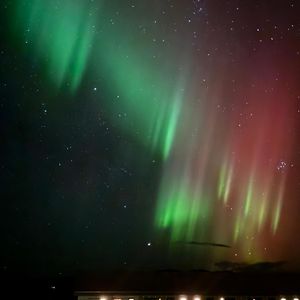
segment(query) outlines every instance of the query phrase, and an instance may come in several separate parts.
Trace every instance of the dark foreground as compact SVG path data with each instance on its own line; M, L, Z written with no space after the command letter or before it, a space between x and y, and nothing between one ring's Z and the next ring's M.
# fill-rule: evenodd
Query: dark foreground
M6 276L1 276L1 299L41 299L45 300L52 299L76 299L74 291L131 291L188 294L213 295L231 295L268 296L289 295L300 296L300 274L290 273L251 273L213 272L195 271L181 272L173 270L164 270L166 271L148 272L119 272L100 274L82 274L71 277L60 276L51 278L43 277L14 276L10 275Z

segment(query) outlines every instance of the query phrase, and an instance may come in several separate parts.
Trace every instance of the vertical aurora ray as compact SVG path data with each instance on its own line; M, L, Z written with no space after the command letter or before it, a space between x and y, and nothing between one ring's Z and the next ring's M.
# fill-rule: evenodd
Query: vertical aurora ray
M277 198L274 206L272 218L272 233L275 234L278 228L280 219L283 202L284 191L285 185L285 179L284 177L280 183L279 188L277 195Z
M89 4L79 1L66 0L62 2L58 2L45 0L34 0L28 1L18 0L16 4L16 12L12 22L16 35L20 37L22 44L29 47L32 55L39 58L42 63L46 66L46 71L48 76L54 85L59 89L63 85L69 86L70 92L75 92L80 84L88 59L93 40L93 25L95 21L93 15L89 14L90 9ZM21 33L25 31L25 34Z
M171 112L168 118L166 129L166 132L163 138L164 142L163 149L163 154L165 160L168 157L172 147L174 140L176 132L177 125L180 112L180 99L175 99Z
M250 178L247 189L246 194L244 209L244 215L247 217L250 211L251 202L253 201L253 180L254 179Z
M218 189L218 197L221 199L223 199L224 203L227 203L231 187L233 172L233 167L231 164L229 167L227 161L226 163L222 165L220 172L219 178Z
M266 211L267 211L267 207L265 199L262 199L261 204L259 208L258 223L258 230L260 231L265 221Z

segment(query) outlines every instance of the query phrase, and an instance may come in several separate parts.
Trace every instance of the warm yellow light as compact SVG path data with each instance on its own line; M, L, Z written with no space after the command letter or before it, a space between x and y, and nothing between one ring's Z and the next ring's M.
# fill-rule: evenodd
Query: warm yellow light
M299 298L295 298L292 300L299 300Z
M100 300L107 300L107 298L103 296L102 297L101 295Z
M185 296L180 296L179 300L187 300L187 297Z
M281 300L286 300L286 298L281 298Z
M225 300L224 297L220 297L220 300Z
M196 296L195 295L194 300L201 300L200 296Z

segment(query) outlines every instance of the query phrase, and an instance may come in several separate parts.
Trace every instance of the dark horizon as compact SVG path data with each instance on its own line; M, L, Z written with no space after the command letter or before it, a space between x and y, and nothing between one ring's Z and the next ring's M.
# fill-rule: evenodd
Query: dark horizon
M181 294L190 295L201 295L201 297L218 296L222 295L234 297L249 296L263 296L276 297L280 295L287 297L299 295L300 291L300 274L279 272L275 273L267 272L263 273L245 272L225 272L183 271L179 272L169 271L157 271L155 272L122 272L116 273L112 272L106 273L102 272L88 273L81 273L77 276L45 277L31 277L27 278L23 276L17 277L0 277L2 295L9 296L17 299L25 294L31 297L31 299L40 299L41 295L45 299L75 299L78 295L86 293L89 295L102 293L103 295L114 294L130 294L131 296L140 294L159 295L172 295L177 296Z

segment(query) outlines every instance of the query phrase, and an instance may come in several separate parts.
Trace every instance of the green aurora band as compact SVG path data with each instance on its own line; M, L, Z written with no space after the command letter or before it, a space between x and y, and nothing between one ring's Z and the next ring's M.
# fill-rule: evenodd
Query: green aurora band
M87 63L93 40L93 32L91 29L96 20L87 13L89 10L88 2L73 0L55 1L35 0L27 1L17 0L15 16L12 22L16 34L22 36L22 42L29 46L34 57L38 57L46 67L47 74L56 87L59 88L63 85L68 85L72 92L76 91L82 79ZM22 32L26 33L20 34Z
M132 131L136 134L136 127L141 133L141 141L155 151L160 151L163 159L167 159L172 149L184 96L184 84L182 79L168 79L167 72L159 72L145 53L147 53L147 49L141 49L143 56L130 47L127 40L122 37L122 30L120 26L115 29L105 30L105 18L109 8L102 7L103 1L98 2L96 7L89 2L68 0L62 2L39 0L33 0L29 1L19 0L16 9L13 25L16 34L24 38L23 43L30 43L33 56L37 56L46 67L47 75L57 88L65 87L73 93L77 90L80 84L93 48L95 53L91 60L95 66L101 65L101 68L96 68L96 76L101 76L105 71L110 90L118 99L118 107L108 104L111 111L111 118L126 130ZM135 125L133 129L120 117L119 111L125 111ZM97 19L93 10L97 9L98 14ZM115 36L119 36L117 45ZM20 33L25 30L24 37Z

